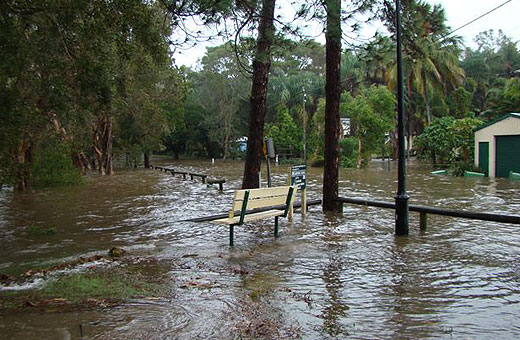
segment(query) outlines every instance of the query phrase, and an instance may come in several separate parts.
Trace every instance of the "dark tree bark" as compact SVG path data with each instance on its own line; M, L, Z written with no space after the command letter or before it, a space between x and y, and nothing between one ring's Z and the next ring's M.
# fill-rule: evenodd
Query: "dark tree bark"
M256 55L253 64L253 76L251 96L250 100L251 104L247 150L242 188L259 188L259 178L258 176L260 169L263 141L264 125L267 108L266 107L266 102L269 70L271 65L271 49L274 38L274 13L276 0L263 0L262 12L259 23Z
M150 162L150 155L147 151L147 153L144 153L144 166L145 168L149 168L151 167Z
M106 175L113 175L113 159L112 138L112 134L113 124L110 117L107 115L103 115L98 121L94 128L93 139L93 146L95 154L97 161L98 173L103 176Z
M340 72L341 52L341 5L340 0L326 0L327 21L326 38L326 75L325 94L326 98L325 119L324 171L323 182L323 211L341 211L341 205L336 200L338 196L339 156L339 143L340 127L339 110L341 90Z

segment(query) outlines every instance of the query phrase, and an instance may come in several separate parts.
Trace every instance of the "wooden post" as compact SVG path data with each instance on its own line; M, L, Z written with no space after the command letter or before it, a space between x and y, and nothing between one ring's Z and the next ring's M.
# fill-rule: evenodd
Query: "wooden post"
M278 238L278 216L275 216L275 220L274 233L274 237L277 238Z
M219 190L222 191L223 191L223 182L218 183L219 185Z
M289 209L288 216L288 221L291 222L293 221L294 208L292 204ZM290 186L291 184L291 168L290 166L288 172L287 185ZM294 189L297 190L297 188Z
M420 212L420 229L421 231L425 231L427 228L427 213L425 212Z
M306 216L307 212L307 203L306 192L306 188L301 190L301 212L302 216Z

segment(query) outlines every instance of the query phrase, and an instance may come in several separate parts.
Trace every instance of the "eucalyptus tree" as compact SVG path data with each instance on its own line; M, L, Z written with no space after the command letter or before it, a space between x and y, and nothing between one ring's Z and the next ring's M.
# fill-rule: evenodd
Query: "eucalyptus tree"
M202 69L194 75L192 84L194 95L199 106L204 109L206 114L202 123L206 125L209 138L218 142L223 153L223 159L227 158L233 141L243 135L243 117L239 111L243 103L247 101L248 93L250 89L248 80L241 72L235 56L232 43L228 42L220 46L208 48L206 53L201 62Z
M512 78L517 77L520 69L520 53L517 42L513 42L511 38L504 35L502 31L495 32L491 30L479 33L474 39L477 44L477 49L466 49L461 65L472 82L471 86L474 93L472 104L472 109L479 114L483 113L491 118L501 110L496 110L499 106L500 97L499 93L504 89L508 80Z
M393 130L394 126L396 100L393 94L386 87L382 86L373 85L354 97L347 93L342 96L342 100L341 109L342 113L348 114L351 119L351 124L356 125L356 136L358 137L357 168L367 167L374 151L379 150L384 143L385 135Z
M2 176L7 177L22 190L31 184L33 161L37 152L54 144L45 142L57 137L67 148L55 148L56 153L68 150L78 166L85 168L90 164L89 153L94 154L100 175L113 173L114 144L121 146L132 139L123 137L129 116L141 122L139 129L149 128L161 132L164 125L158 106L170 89L165 90L164 77L155 77L170 70L167 39L171 27L163 13L155 2L137 0L118 2L98 0L90 1L46 0L36 3L28 0L14 1L8 0L0 3L0 43L8 48L2 48L0 86L5 113L0 118L1 159ZM157 137L149 132L140 136L139 143L146 139L146 145L157 144ZM152 128L149 121L160 125Z

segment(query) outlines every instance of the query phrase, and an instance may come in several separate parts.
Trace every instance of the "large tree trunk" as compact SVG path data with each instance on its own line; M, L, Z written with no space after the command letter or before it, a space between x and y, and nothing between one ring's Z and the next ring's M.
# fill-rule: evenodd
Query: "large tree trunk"
M149 168L151 167L150 160L150 154L147 152L145 152L144 155L144 166L145 168Z
M27 138L23 138L18 150L16 157L15 155L17 168L16 186L17 190L24 191L31 186L32 168L33 164L34 148L31 144Z
M97 162L98 172L101 175L113 175L113 160L112 137L113 123L108 115L104 115L98 121L93 134L93 146Z
M74 144L73 136L67 133L66 129L62 125L59 121L57 116L55 112L48 112L47 114L55 130L55 132L59 135L62 140L70 145ZM72 160L75 167L78 168L81 174L84 175L86 174L88 170L91 170L90 164L88 158L84 153L79 151L71 153Z
M263 0L263 5L258 30L258 34L256 55L253 64L253 75L251 95L250 101L251 105L247 151L242 188L259 188L259 176L261 161L265 117L267 109L266 104L268 80L268 76L271 63L271 49L274 38L274 13L276 0Z
M323 211L341 211L341 205L336 200L338 196L339 154L339 143L340 127L339 110L341 89L340 76L341 48L341 5L340 0L326 0L327 20L326 45L326 78L325 93L326 97L325 118L324 172L323 181Z

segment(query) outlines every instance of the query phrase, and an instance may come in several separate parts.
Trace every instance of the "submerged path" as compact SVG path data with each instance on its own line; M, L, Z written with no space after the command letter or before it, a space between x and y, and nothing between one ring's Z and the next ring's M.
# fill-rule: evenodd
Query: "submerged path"
M394 237L394 213L390 210L346 204L342 215L323 215L320 208L312 208L305 219L296 213L293 224L281 223L281 238L272 239L272 221L237 230L238 242L233 250L227 246L227 228L203 222L181 221L204 215L216 215L229 209L233 191L240 186L242 163L211 163L162 161L162 166L180 168L197 173L214 173L216 177L228 179L223 192L162 172L143 169L117 172L112 178L88 177L84 186L73 188L57 188L19 194L4 189L0 193L0 273L16 273L33 268L46 267L78 257L99 253L114 245L124 248L130 255L157 258L157 265L142 265L154 276L168 283L169 291L158 299L137 298L119 307L59 313L19 313L0 316L0 334L9 339L25 339L37 336L41 340L79 338L79 324L83 325L84 339L237 339L241 338L300 339L404 339L435 338L508 339L520 337L517 314L520 307L520 279L518 261L520 254L520 229L513 225L430 216L427 233L411 227L409 237ZM520 211L520 183L496 179L471 179L431 176L428 169L412 164L409 169L409 187L413 201L423 205L518 215ZM342 195L389 201L395 194L395 170L386 171L376 165L368 170L341 170L340 191ZM309 200L319 199L321 195L321 169L311 169L308 178ZM29 226L56 227L55 235L34 236L29 233ZM288 167L273 168L273 184L285 183ZM418 225L418 216L411 214L411 225Z

